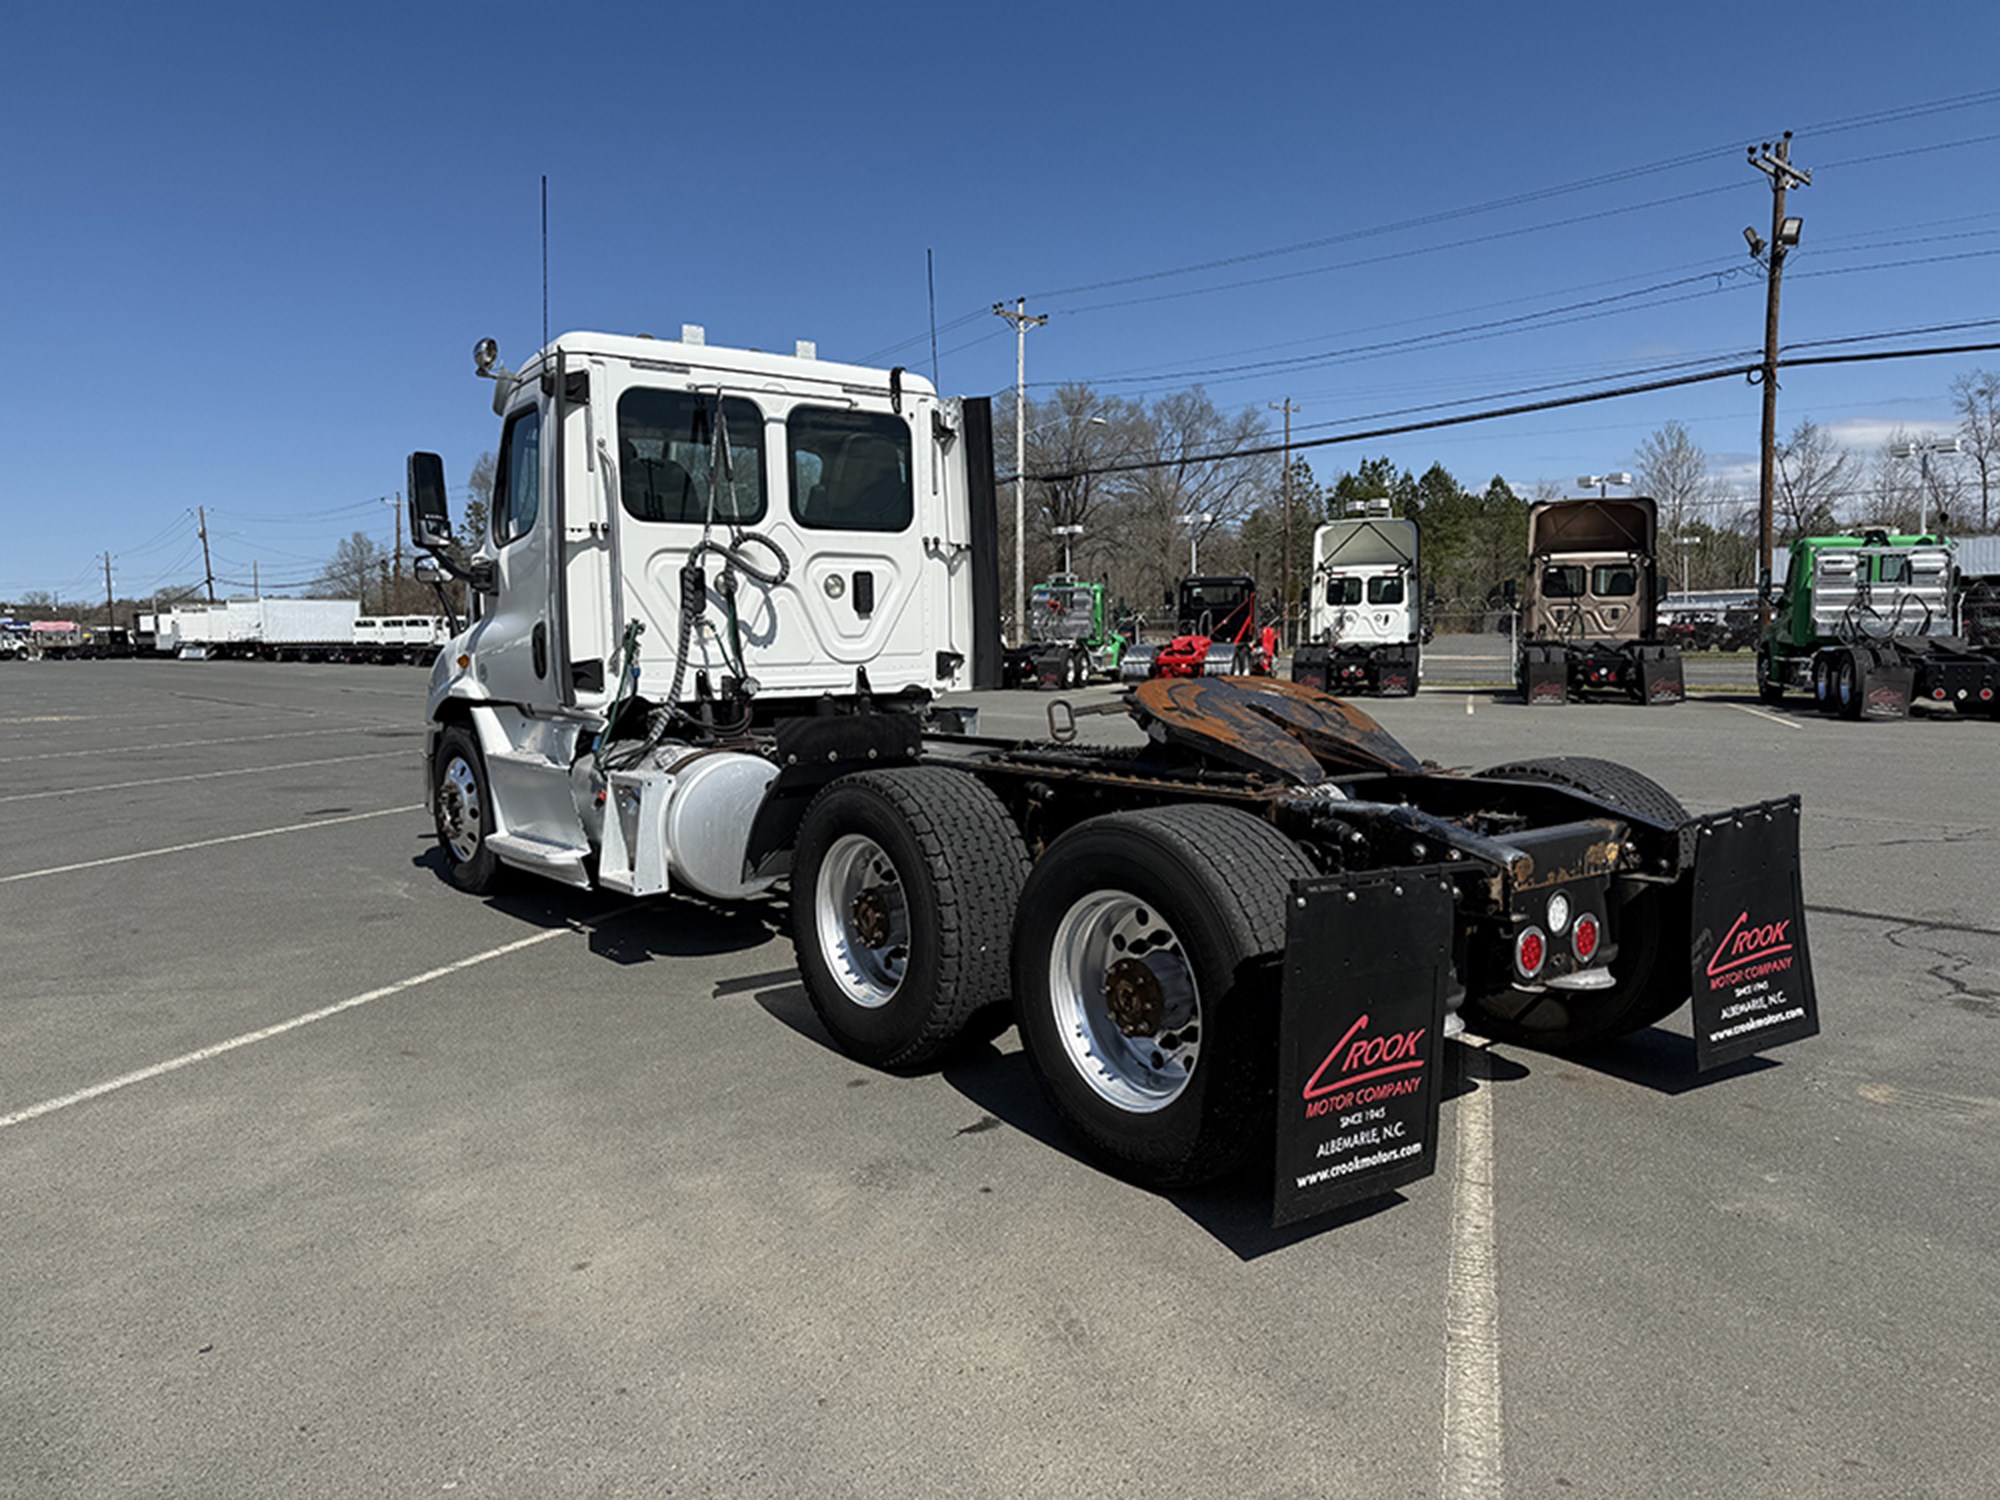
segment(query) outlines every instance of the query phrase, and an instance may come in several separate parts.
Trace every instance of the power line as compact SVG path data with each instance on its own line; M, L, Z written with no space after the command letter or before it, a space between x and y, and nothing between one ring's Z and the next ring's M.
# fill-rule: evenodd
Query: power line
M1351 444L1606 401L1759 373L1764 367L1761 362L1750 362L1599 390L1337 435L1291 442L1290 450ZM1170 459L1126 461L1083 469L999 476L1000 483L1020 479L1044 483L1062 483L1083 477L1187 467L1285 452L1287 444L1262 444L1204 453L1178 455ZM2000 342L1981 343L1778 359L1780 369L1868 363L1887 360L1959 355L2000 351Z

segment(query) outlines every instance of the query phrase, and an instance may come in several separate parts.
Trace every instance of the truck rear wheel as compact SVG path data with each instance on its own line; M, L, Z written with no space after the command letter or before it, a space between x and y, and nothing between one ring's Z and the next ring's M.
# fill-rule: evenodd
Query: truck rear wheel
M1484 1036L1554 1052L1584 1051L1653 1025L1677 1009L1692 994L1692 974L1685 940L1691 924L1691 888L1645 886L1622 898L1613 893L1610 922L1619 949L1609 965L1615 984L1605 991L1566 991L1551 987L1535 994L1513 990L1467 999L1467 1021ZM1685 823L1687 811L1675 796L1649 777L1623 764L1590 757L1556 757L1505 764L1480 774L1487 776L1552 782L1582 791L1618 808L1663 824Z
M1003 1012L1007 1001L1006 954L1014 907L1029 865L1025 843L998 796L970 774L931 766L853 774L831 783L811 802L802 822L790 884L793 939L809 1002L837 1044L851 1056L876 1067L904 1070L925 1066L949 1048L981 1012Z
M474 733L466 725L452 725L442 732L434 759L432 796L435 824L449 882L472 894L487 894L500 885L504 869L486 841L495 828L486 767Z
M1851 649L1838 654L1834 660L1832 672L1832 694L1834 707L1840 718L1858 721L1862 716L1863 704L1862 681L1864 674L1864 660L1858 651Z
M1060 836L1038 862L1021 895L1014 930L1014 991L1021 1036L1050 1104L1091 1151L1121 1175L1148 1186L1168 1187L1206 1180L1228 1172L1269 1132L1280 974L1290 882L1316 873L1302 851L1268 824L1240 810L1208 805L1178 805L1093 818Z

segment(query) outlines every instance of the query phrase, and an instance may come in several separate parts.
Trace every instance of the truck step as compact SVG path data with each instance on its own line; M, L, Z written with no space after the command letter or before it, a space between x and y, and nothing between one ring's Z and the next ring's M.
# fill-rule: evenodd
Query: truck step
M576 887L588 889L593 885L583 862L588 849L560 844L552 841L515 833L496 833L488 836L487 844L503 863L528 870Z

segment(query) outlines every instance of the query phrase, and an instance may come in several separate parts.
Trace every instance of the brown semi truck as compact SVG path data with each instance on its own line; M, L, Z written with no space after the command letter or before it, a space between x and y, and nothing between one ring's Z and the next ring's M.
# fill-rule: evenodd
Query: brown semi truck
M1657 558L1658 525L1655 501L1642 497L1572 499L1538 504L1529 515L1529 581L1517 639L1517 682L1524 700L1532 706L1560 705L1574 698L1617 694L1648 706L1679 703L1685 694L1679 649L1661 638L1658 616L1661 592Z

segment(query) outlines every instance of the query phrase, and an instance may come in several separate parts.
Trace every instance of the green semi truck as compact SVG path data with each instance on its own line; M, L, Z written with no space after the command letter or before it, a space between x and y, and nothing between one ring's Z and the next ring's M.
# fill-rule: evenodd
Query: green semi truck
M1900 534L1870 528L1856 533L1798 538L1791 544L1785 583L1772 600L1773 616L1760 644L1756 667L1759 695L1766 703L1780 703L1788 691L1808 693L1821 711L1851 719L1909 717L1913 702L1922 701L1971 713L2000 713L2000 649L1973 644L1960 634L1954 616L1954 545L1943 536Z
M1033 587L1027 600L1026 643L1007 652L1003 663L1007 686L1069 688L1082 687L1096 675L1117 677L1128 642L1109 622L1104 584L1060 573Z

